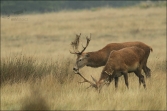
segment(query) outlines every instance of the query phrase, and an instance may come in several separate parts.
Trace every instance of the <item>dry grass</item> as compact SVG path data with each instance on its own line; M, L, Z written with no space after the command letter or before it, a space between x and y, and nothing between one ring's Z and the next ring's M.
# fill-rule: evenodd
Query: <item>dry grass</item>
M103 110L166 110L166 7L158 8L149 8L145 9L137 8L125 8L121 9L101 8L94 10L71 11L73 12L64 11L56 13L52 13L32 15L11 16L9 19L5 18L1 18L1 77L6 77L1 85L1 110L8 110L44 109L55 110ZM71 70L75 60L75 56L69 53L70 45L71 41L75 38L75 34L82 33L82 39L84 45L85 41L85 36L92 34L92 39L86 51L94 51L100 49L110 42L141 41L151 46L154 50L150 55L148 62L148 66L152 69L152 75L151 79L146 79L147 90L143 90L143 86L139 88L138 78L133 74L129 74L129 79L130 89L127 90L122 76L119 82L118 90L115 90L113 82L109 87L104 87L99 95L94 89L85 89L88 85L87 83L83 84L78 84L77 81L81 81L82 79L76 75L72 75ZM94 69L89 67L84 67L81 71L86 78L91 79L89 75L93 75L95 78L99 78L102 67ZM13 21L12 18L26 18L26 21ZM64 83L60 82L61 78L62 77L66 78ZM67 73L69 76L65 77L63 76ZM23 77L28 76L26 80ZM16 77L13 82L10 82ZM6 67L4 69L4 63Z

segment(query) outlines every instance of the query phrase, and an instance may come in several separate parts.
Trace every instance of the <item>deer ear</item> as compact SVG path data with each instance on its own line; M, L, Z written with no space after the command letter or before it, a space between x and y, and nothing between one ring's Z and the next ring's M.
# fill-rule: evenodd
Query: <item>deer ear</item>
M86 56L87 57L91 56L87 53Z

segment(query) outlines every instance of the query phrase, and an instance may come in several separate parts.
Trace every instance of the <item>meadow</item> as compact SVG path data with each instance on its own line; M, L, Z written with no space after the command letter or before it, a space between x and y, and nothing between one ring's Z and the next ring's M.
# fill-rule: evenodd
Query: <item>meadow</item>
M48 110L166 110L166 49L166 7L152 7L148 8L132 7L127 8L97 8L90 10L83 10L71 11L65 10L60 12L56 12L41 14L15 15L5 16L1 18L1 110L41 110L39 109ZM129 74L129 89L126 88L123 77L120 77L118 88L116 91L113 82L112 82L109 87L104 87L100 94L93 88L85 89L90 84L86 83L81 84L77 83L83 79L73 73L72 68L76 59L76 55L70 54L68 50L72 50L70 43L75 39L75 35L81 33L81 42L84 46L86 42L85 37L91 35L92 38L86 51L95 51L100 49L109 43L113 42L140 41L145 43L153 48L153 52L151 52L148 61L148 66L151 70L151 78L147 79L145 77L147 88L139 87L138 78L132 73ZM96 68L84 67L80 71L85 77L91 80L91 75L98 79L103 67ZM79 50L83 49L80 45Z

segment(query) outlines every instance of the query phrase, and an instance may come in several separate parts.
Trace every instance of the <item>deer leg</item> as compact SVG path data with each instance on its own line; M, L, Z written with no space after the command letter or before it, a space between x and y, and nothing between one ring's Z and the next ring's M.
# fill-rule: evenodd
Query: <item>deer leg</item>
M145 79L144 81L144 76L142 75L140 70L136 70L138 71L135 71L135 73L139 78L139 86L140 86L142 82L145 89L146 88Z
M127 73L123 73L124 77L125 83L128 89L129 89L128 77Z
M144 65L143 70L146 76L146 78L150 78L151 76L151 71L146 65L145 67Z
M115 88L119 87L118 86L118 77L113 78L115 79Z
M146 78L150 78L151 76L151 71L147 66L147 59L144 60L143 68L142 68L146 76ZM148 58L148 57L147 56L147 58Z
M148 73L146 77L149 78L147 77L151 77L151 70L146 66L147 71Z
M139 74L136 70L135 72L135 74L139 79L139 88L141 86L141 82Z
M142 75L140 75L140 80L143 84L143 87L146 88L145 79L144 81L144 76Z

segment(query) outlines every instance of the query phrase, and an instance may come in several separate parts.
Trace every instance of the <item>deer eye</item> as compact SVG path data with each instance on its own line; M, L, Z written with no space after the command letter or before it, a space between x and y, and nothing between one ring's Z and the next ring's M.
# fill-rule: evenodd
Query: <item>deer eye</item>
M82 61L82 59L79 59L79 61Z

